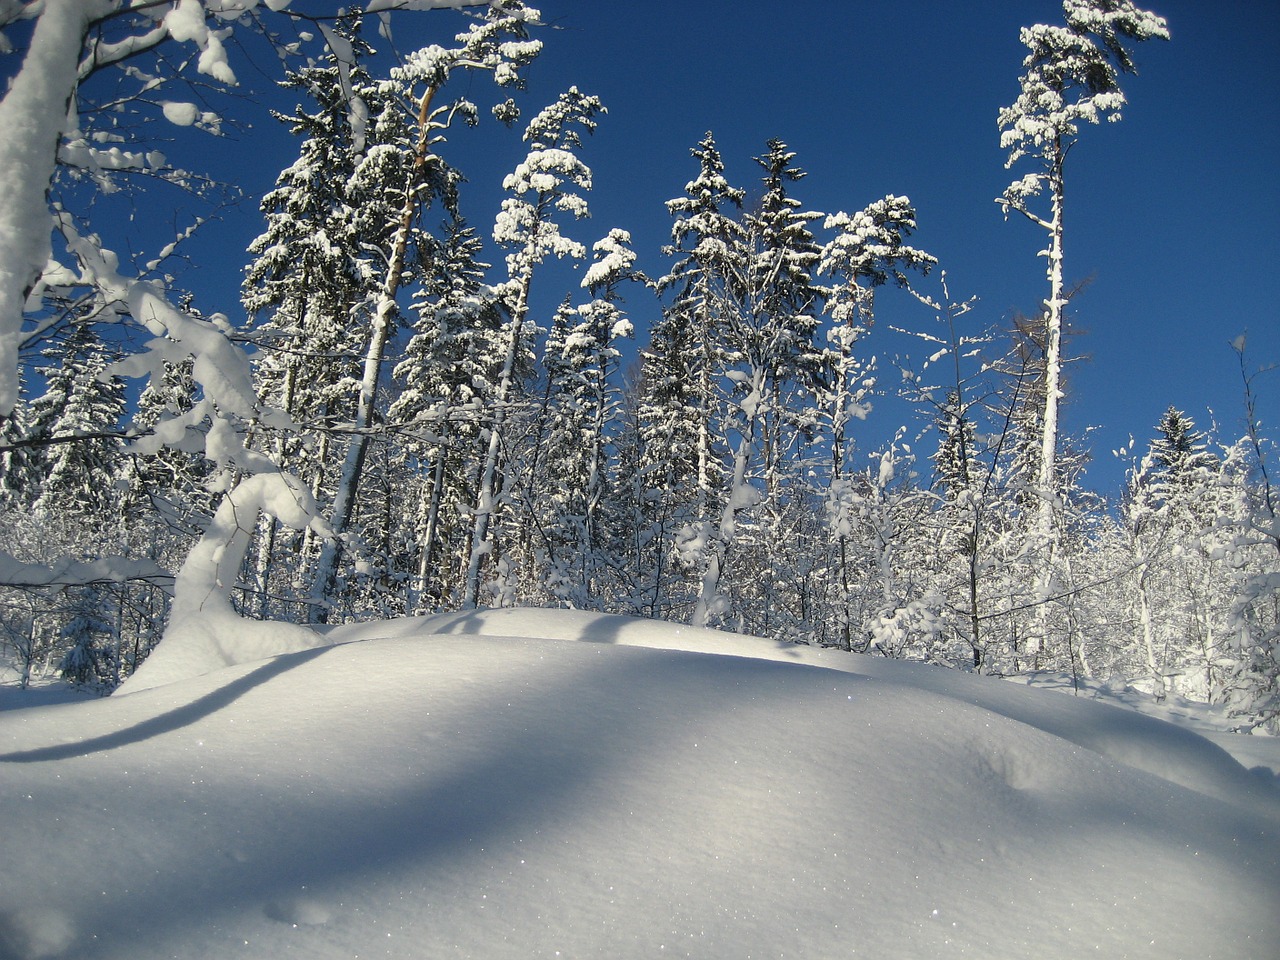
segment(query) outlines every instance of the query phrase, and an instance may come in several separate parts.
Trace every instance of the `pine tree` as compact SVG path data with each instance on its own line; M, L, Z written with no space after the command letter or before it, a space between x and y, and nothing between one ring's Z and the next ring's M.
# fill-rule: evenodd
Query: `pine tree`
M1234 572L1228 622L1230 644L1222 692L1231 716L1240 719L1240 729L1250 732L1260 728L1272 734L1280 734L1280 492L1273 482L1275 444L1262 437L1254 380L1259 374L1275 370L1270 366L1249 374L1245 359L1245 339L1242 334L1233 344L1239 361L1244 390L1246 434L1224 451L1223 487L1233 505L1233 516L1219 518L1218 524L1232 535L1221 550Z
M916 228L915 211L906 197L887 196L852 215L840 212L826 218L825 227L838 233L822 247L817 270L835 281L826 291L824 308L832 320L822 358L822 373L813 385L813 394L831 445L825 495L829 508L827 514L836 524L832 531L834 607L839 646L851 650L853 621L850 607L854 578L847 524L838 507L846 492L851 446L847 432L853 421L866 416L868 395L874 384L874 361L857 356L855 348L874 325L874 291L892 278L898 286L908 286L907 270L916 270L925 275L937 259L903 242Z
M530 339L537 327L531 322L529 297L533 276L548 257L582 259L587 253L582 244L563 235L555 218L561 212L579 220L589 214L583 193L591 188L591 171L574 152L581 147L580 131L593 132L604 109L597 97L583 94L574 86L532 119L523 134L530 153L503 182L509 196L504 200L493 230L494 241L510 250L506 258L508 278L500 290L507 319L501 332L502 362L489 403L484 454L477 485L462 601L467 608L480 604L482 567L487 560L493 566L500 594L509 572L509 558L504 558L490 537L494 515L500 505L500 469L510 406L514 397L521 365L530 357Z
M728 569L743 519L755 522L747 513L772 497L767 507L770 547L780 546L778 520L785 511L781 467L786 453L795 451L807 427L796 419L799 410L789 403L792 391L811 384L817 375L820 353L814 343L819 296L811 274L820 254L808 225L822 215L801 211L799 202L789 195L787 186L805 177L783 142L771 140L766 154L755 159L764 172L762 198L754 211L746 215L726 253L724 284L712 293L718 321L720 367L716 377L727 385L717 430L723 442L733 449L720 516L703 530L706 560L692 622L706 626L723 618L733 607L733 586L754 593L759 587L760 562L743 555L737 576ZM775 575L767 576L759 609L769 608L773 601Z
M1171 406L1163 415L1145 455L1130 471L1128 489L1121 515L1132 558L1131 592L1145 665L1154 694L1161 699L1175 682L1180 692L1208 699L1217 683L1215 674L1225 636L1226 596L1217 588L1226 573L1214 559L1227 545L1216 523L1232 511L1224 486L1223 463L1208 450L1207 438L1184 413Z
M549 419L540 485L552 502L545 523L554 593L577 608L599 607L602 600L602 582L612 544L604 518L613 478L609 428L620 402L615 376L621 354L615 343L632 335L632 326L620 306L622 282L636 278L632 270L636 258L627 231L615 229L593 246L594 261L581 283L594 297L590 302L571 311L558 311L546 343Z
M1048 547L1052 539L1054 512L1060 505L1060 489L1056 480L1059 430L1058 406L1062 365L1063 310L1067 302L1064 273L1065 160L1078 138L1080 124L1119 119L1125 98L1118 85L1119 74L1137 72L1126 43L1169 36L1164 19L1134 6L1130 0L1064 0L1065 26L1039 24L1022 30L1020 38L1029 51L1024 60L1019 99L998 114L1002 148L1008 150L1007 168L1028 157L1038 169L1009 185L1000 201L1005 211L1015 210L1048 234L1046 256L1049 291L1040 321L1044 331L1045 364L1044 405L1039 424L1039 459L1035 491L1040 503L1034 532L1040 543ZM1040 193L1048 193L1050 211L1047 216L1032 212L1029 205Z
M651 578L649 611L656 616L684 605L685 599L669 595L667 571L672 553L700 582L712 574L711 527L722 506L724 493L723 440L717 425L720 415L719 379L724 366L723 305L733 280L731 252L740 242L742 230L733 213L740 208L746 191L729 184L724 174L724 163L710 132L690 152L700 165L697 177L686 185L685 194L666 203L673 218L672 243L663 253L679 258L655 287L671 298L651 330L649 348L643 353L645 390L638 407L642 445L639 473L660 493L647 499L644 507L660 533L649 541Z
M393 190L406 176L404 145L410 137L394 85L374 82L362 62L373 51L359 36L360 20L342 20L330 31L341 57L332 47L324 63L290 73L280 86L306 95L317 107L275 116L302 139L298 160L282 173L262 203L268 227L248 248L257 257L247 268L243 296L247 311L266 317L254 332L260 347L255 373L260 393L289 416L297 430L275 435L271 455L277 463L301 477L318 499L333 494L344 450L329 429L357 418L360 359L368 344L370 314L394 228ZM282 542L278 521L264 516L255 546L258 616L269 616L270 576L285 561L315 562L312 535L292 535ZM300 568L287 573L290 583L307 576Z
M20 399L11 413L0 421L0 510L28 508L39 493L39 453L29 445L31 438L31 422L30 406Z
M483 242L459 215L446 224L440 240L423 247L422 287L414 302L414 332L394 373L401 388L387 415L403 437L408 452L420 462L424 475L415 512L417 551L416 571L411 591L418 612L435 608L449 601L449 584L465 561L460 552L465 545L466 514L474 480L470 477L479 443L479 416L502 362L497 352L503 318L496 292L483 283L488 264L478 261Z

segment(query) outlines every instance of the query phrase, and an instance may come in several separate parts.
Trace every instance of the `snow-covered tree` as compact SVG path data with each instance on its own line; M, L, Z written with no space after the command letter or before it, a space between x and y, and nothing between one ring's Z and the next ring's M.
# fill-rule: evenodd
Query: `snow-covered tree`
M414 332L394 373L400 389L387 414L409 453L425 472L415 510L417 549L416 573L409 592L418 611L433 609L450 601L450 585L465 562L459 551L465 548L468 506L474 484L481 414L502 359L498 355L502 315L497 291L484 283L488 265L479 260L483 241L460 216L448 221L439 239L425 246L421 288L414 302Z
M364 63L373 50L361 38L359 19L345 19L328 28L331 48L323 62L290 72L280 87L306 97L316 105L274 115L301 139L298 159L282 172L262 203L267 228L248 247L254 258L246 272L242 295L247 312L260 318L253 335L258 347L254 376L262 396L287 413L294 427L261 440L271 458L300 477L322 504L335 496L349 439L332 432L357 418L361 364L370 340L370 318L391 249L412 154L413 132L404 104L406 92L393 82L373 80ZM267 596L283 592L269 583L276 572L285 584L307 581L318 549L312 537L281 538L277 521L263 517L255 548L255 589L259 616L269 615ZM453 176L447 168L437 171L441 182L422 189L425 196L453 195ZM417 230L408 240L416 246Z
M138 118L216 131L219 116L192 103L170 99L167 88L190 50L193 69L222 85L236 82L227 54L234 29L257 23L257 0L179 0L157 4L134 4L116 0L52 0L40 3L9 3L0 8L0 45L15 65L0 104L0 158L0 324L0 416L7 416L18 400L18 347L58 332L68 313L55 307L70 281L82 285L74 317L75 323L126 322L144 345L117 364L111 373L159 381L167 368L189 361L196 388L191 406L154 425L131 449L145 457L167 445L201 438L205 456L224 471L214 489L223 491L244 475L274 468L244 443L249 427L281 428L284 420L256 398L246 355L227 338L231 327L223 315L202 316L175 304L159 268L188 231L157 251L154 259L127 264L111 248L111 241L88 225L96 203L124 179L139 174L189 186L200 179L171 169L156 145L131 138L131 129L155 130L154 123L132 124ZM246 496L238 499L244 510L286 510L291 517L301 517L284 496ZM200 569L178 583L199 591L212 583L203 575L220 545L211 542L193 561ZM76 575L115 580L133 575L123 567L99 564ZM395 6L407 9L468 6L467 1L408 0ZM277 17L288 1L270 3L262 17ZM107 91L100 111L86 109L100 92ZM495 0L493 6L524 10L517 2ZM214 526L208 536L218 537L231 528ZM118 226L109 215L100 221L107 229ZM214 587L223 590L235 579L228 577Z
M826 491L831 504L827 515L834 520L832 559L833 602L839 646L851 650L854 622L850 607L854 578L847 523L838 504L844 494L845 478L850 472L850 425L868 414L870 393L875 383L873 358L861 356L855 348L868 334L874 322L874 291L892 278L898 286L908 286L908 269L925 274L937 262L934 257L904 242L916 228L915 211L906 197L888 196L851 215L841 212L826 217L825 226L837 234L823 246L816 269L833 280L826 292L824 308L831 320L822 360L822 375L814 384L813 395L831 448Z
M392 71L392 82L411 93L416 104L417 136L410 142L367 151L353 178L368 195L382 199L383 185L396 179L385 171L389 164L403 174L388 199L390 220L375 216L374 222L392 226L385 261L371 305L352 431L334 496L331 525L340 538L324 542L314 575L312 591L313 609L322 621L325 617L325 599L335 578L341 539L347 532L357 499L358 486L377 413L377 398L387 351L399 311L398 298L411 266L410 252L419 216L435 201L456 212L456 187L459 175L440 157L439 146L455 116L474 116L474 106L461 95L451 103L436 104L454 72L488 71L500 88L520 85L520 72L540 51L541 43L527 38L527 20L531 12L515 1L492 7L487 17L456 36L456 47L446 48L435 45L418 50Z
M671 245L663 252L678 259L655 286L670 298L650 332L649 348L644 352L643 383L646 389L638 405L641 440L639 472L656 491L644 507L660 533L649 541L652 588L651 614L681 600L667 596L666 573L673 553L700 582L711 575L715 558L710 554L712 525L723 501L724 467L722 462L723 440L717 426L720 398L719 375L724 366L722 307L732 282L731 252L742 238L736 214L746 194L725 178L723 159L710 132L690 152L700 165L697 176L685 186L685 194L666 203L673 220Z
M107 373L111 360L91 326L73 327L66 344L57 351L47 351L54 363L38 370L46 380L46 391L32 403L32 437L43 444L39 495L34 499L33 510L49 519L69 522L78 526L114 523L118 493L114 486L122 467L121 426L125 408L123 382Z
M588 205L582 193L591 189L591 171L575 152L581 147L580 131L593 132L604 109L597 97L583 94L574 86L532 119L523 134L530 153L503 182L508 195L493 227L494 241L509 249L506 260L508 278L499 290L507 316L501 332L502 362L488 403L485 446L474 502L474 516L462 597L463 606L474 607L480 604L482 569L487 557L494 568L496 589L500 597L509 573L509 559L496 552L489 533L499 502L499 469L520 366L530 354L530 339L537 329L530 317L530 291L534 275L548 257L582 259L587 254L584 245L563 235L556 217L563 214L578 220L588 215Z
M1002 149L1008 150L1006 168L1027 160L1036 169L1010 184L999 201L1006 212L1016 210L1048 235L1044 255L1049 288L1040 321L1044 328L1045 364L1036 495L1040 501L1035 533L1041 544L1049 545L1053 534L1054 511L1060 504L1061 491L1056 478L1059 435L1059 406L1062 363L1063 311L1067 303L1064 267L1065 163L1083 125L1118 120L1126 99L1118 84L1120 74L1137 72L1129 45L1152 38L1169 39L1165 19L1137 7L1129 0L1064 0L1065 26L1038 24L1021 30L1021 39L1028 52L1024 60L1019 98L998 113ZM1032 206L1040 195L1047 195L1048 212L1034 212Z
M1206 698L1215 685L1213 673L1226 623L1221 594L1214 610L1214 585L1225 573L1209 560L1214 550L1216 520L1231 509L1223 500L1222 465L1208 450L1206 437L1184 413L1170 406L1157 425L1157 434L1142 458L1132 467L1121 516L1132 559L1133 574L1129 581L1136 628L1152 693L1162 700L1172 683L1179 692L1195 692ZM1197 689L1187 688L1188 678Z
M732 451L720 515L709 525L705 564L692 621L702 626L718 622L733 609L732 597L721 587L725 577L753 590L759 585L750 561L741 563L735 576L728 571L743 514L763 503L775 522L784 510L782 464L792 460L810 429L803 410L790 402L797 392L805 393L819 375L822 354L815 341L820 303L813 273L820 251L808 225L822 215L803 210L788 188L805 176L784 143L775 139L756 161L763 171L763 192L757 208L745 215L732 246L727 250L727 281L716 293L721 368L715 372L724 392L718 432ZM773 537L766 549L779 545ZM747 542L761 544L758 535Z
M632 336L632 325L620 305L622 283L636 278L629 233L616 228L593 246L594 261L582 281L593 300L575 309L557 312L547 339L548 422L543 443L543 465L538 478L545 504L543 529L548 540L549 578L553 595L579 608L599 605L607 553L614 548L605 519L613 476L609 426L620 404L617 370L621 354L616 343Z
M1233 594L1228 619L1230 655L1225 659L1228 674L1223 684L1223 696L1233 716L1240 718L1240 729L1250 731L1261 728L1272 734L1280 734L1280 493L1273 480L1275 443L1265 439L1253 380L1262 373L1276 371L1274 366L1250 373L1246 367L1244 335L1232 343L1239 360L1244 389L1246 435L1225 450L1223 475L1235 480L1231 484L1237 509L1233 522L1223 524L1231 535L1220 554L1233 568Z

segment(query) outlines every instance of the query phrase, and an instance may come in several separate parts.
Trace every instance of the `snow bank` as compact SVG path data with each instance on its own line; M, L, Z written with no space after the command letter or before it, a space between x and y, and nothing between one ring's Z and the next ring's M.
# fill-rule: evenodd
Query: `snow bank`
M1247 771L1221 747L1190 730L1095 701L1061 696L1048 698L1017 686L942 668L847 653L650 620L584 612L509 608L454 613L339 628L330 637L336 642L379 636L419 636L431 633L537 637L610 643L775 660L820 667L887 683L930 690L937 695L967 703L1030 726L1112 759L1214 797L1252 806L1259 805L1280 815L1280 794Z
M1279 816L1235 785L1190 790L1076 743L1104 727L1186 769L1190 748L1171 751L1161 723L1066 697L944 671L836 654L857 669L815 668L810 651L724 634L619 618L535 611L500 611L339 628L328 639L339 642L103 700L0 712L0 812L6 883L0 889L0 956L129 958L434 957L936 957L1272 957L1280 950L1274 891L1280 888ZM717 657L676 647L717 648Z

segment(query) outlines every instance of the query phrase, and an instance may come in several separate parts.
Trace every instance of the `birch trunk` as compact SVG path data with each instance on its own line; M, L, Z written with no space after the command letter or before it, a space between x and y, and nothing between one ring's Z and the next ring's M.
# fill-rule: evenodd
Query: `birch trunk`
M488 539L491 517L495 506L494 483L501 450L502 436L523 326L527 312L530 278L527 274L522 281L516 306L512 311L506 349L484 461L477 493L475 513L462 604L464 608L475 608L479 606L480 570L484 558L492 549Z
M1061 386L1063 309L1065 305L1063 271L1063 208L1064 204L1063 151L1059 141L1050 176L1050 186L1052 194L1052 214L1048 226L1050 244L1047 253L1050 294L1045 304L1045 352L1044 405L1038 482L1040 503L1037 519L1036 534L1043 545L1053 537L1054 515L1059 499L1056 472Z
M326 541L321 550L313 583L312 612L316 622L326 622L328 617L327 599L334 585L342 535L347 532L357 496L360 477L367 452L376 411L376 394L397 307L396 301L405 272L407 250L419 201L419 190L423 173L430 156L429 119L436 88L427 88L420 102L418 118L419 132L412 165L404 190L399 221L393 242L392 254L377 301L364 361L353 434L346 455L335 495L330 523L337 536Z
M18 352L21 341L25 302L51 257L51 220L46 196L54 173L59 144L67 129L70 106L77 87L80 55L92 21L111 12L113 4L107 0L46 0L36 20L27 54L0 101L0 234L0 417L8 417L18 398Z

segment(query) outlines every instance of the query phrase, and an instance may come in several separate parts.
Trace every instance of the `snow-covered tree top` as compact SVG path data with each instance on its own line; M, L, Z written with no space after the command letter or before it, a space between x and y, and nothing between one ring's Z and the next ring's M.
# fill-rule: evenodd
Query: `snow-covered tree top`
M581 93L574 85L545 108L531 120L524 135L524 139L534 151L558 149L568 151L582 146L580 134L576 127L580 127L590 135L598 125L595 115L608 113L598 97Z
M587 271L581 283L583 289L593 289L616 281L624 277L632 268L636 259L636 253L630 248L631 236L629 232L615 227L603 238L593 245L594 261Z
M1006 166L1011 166L1026 155L1040 155L1060 149L1060 141L1076 137L1080 123L1098 124L1103 118L1116 122L1126 101L1118 85L1118 74L1135 72L1134 60L1122 41L1170 38L1165 19L1135 7L1129 0L1065 0L1066 26L1039 24L1021 29L1020 38L1029 51L1024 61L1020 95L1013 105L1001 109L998 116L1002 148L1009 151Z

